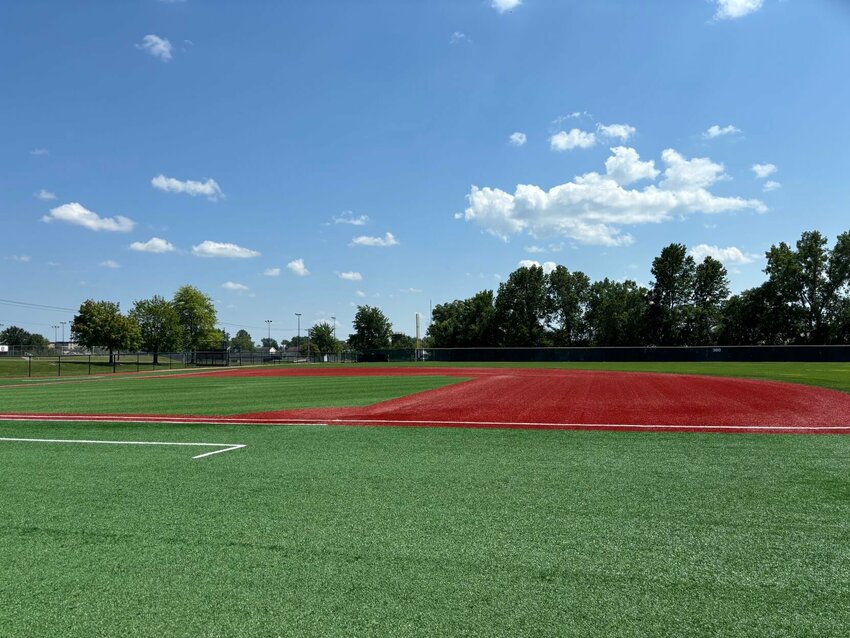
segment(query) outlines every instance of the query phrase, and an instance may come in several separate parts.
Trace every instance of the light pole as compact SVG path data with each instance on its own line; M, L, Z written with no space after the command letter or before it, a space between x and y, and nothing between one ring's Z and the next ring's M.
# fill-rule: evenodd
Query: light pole
M267 346L270 350L271 349L271 345L270 328L272 321L273 320L265 320L265 323L267 323L268 333Z
M335 334L336 322L336 318L337 317L333 316L331 318L333 322L333 337L335 341Z
M60 321L60 323L62 327L62 338L63 350L65 346L65 326L67 322L65 321Z
M57 344L58 338L58 330L60 326L56 325L51 325L54 330L54 348L55 350Z
M297 318L298 324L297 333L299 344L299 352L301 347L300 338L300 318L302 314L303 313L294 313Z

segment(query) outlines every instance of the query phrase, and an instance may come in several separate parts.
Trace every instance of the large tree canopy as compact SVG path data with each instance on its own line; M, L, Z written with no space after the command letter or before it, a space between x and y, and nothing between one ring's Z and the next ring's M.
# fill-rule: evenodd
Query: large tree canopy
M354 333L350 336L349 340L353 348L357 350L368 350L388 348L391 342L392 327L390 321L379 308L366 305L358 306L353 322Z
M180 324L180 318L173 303L157 295L149 299L136 301L133 307L129 313L129 317L137 323L140 329L141 348L148 352L154 353L154 363L158 365L158 356L160 352L172 352L179 351L182 347L184 333Z
M178 316L183 336L184 347L191 350L201 350L207 348L216 348L221 346L223 338L222 333L215 328L217 317L216 311L211 298L196 288L187 285L178 289L173 298L173 304Z
M109 352L111 364L113 360L113 353L117 350L131 350L139 347L141 340L139 325L132 319L121 314L118 303L103 301L96 301L89 299L82 303L78 313L74 318L71 329L75 341L86 348L106 348Z

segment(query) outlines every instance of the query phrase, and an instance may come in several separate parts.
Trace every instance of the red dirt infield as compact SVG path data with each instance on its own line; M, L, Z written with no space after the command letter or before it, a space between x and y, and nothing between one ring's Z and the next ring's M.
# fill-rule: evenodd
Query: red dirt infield
M833 390L779 382L720 377L652 373L516 368L461 368L372 366L364 368L330 368L318 367L232 369L194 373L190 376L278 377L295 376L449 376L469 379L460 383L364 407L303 409L239 414L222 417L171 415L0 415L0 420L30 418L37 420L156 422L183 423L300 424L543 429L758 433L827 433L850 434L850 395Z

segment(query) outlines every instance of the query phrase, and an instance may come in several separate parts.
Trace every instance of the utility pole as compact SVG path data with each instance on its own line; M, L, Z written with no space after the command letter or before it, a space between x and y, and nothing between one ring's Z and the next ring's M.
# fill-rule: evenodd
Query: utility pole
M333 336L334 340L336 339L335 334L336 322L336 318L337 317L333 316L331 318L333 322Z
M63 350L65 346L65 326L67 322L65 321L60 321L60 323L62 327L62 338Z
M60 326L56 325L55 325L50 326L54 329L54 348L55 350L57 344L58 338L58 330Z
M295 314L297 318L298 324L297 333L299 344L299 353L300 351L300 346L301 348L300 339L300 318L302 314L303 313L297 313L297 312L293 314Z

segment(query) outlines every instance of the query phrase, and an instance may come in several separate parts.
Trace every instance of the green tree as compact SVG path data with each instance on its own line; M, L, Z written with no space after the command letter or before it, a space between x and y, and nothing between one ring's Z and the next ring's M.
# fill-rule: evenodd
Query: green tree
M548 346L545 324L548 312L547 286L542 266L521 267L510 274L507 281L500 284L495 303L495 324L499 345L508 346Z
M154 365L158 365L159 352L172 352L180 350L182 346L183 334L180 323L180 318L173 303L158 295L148 299L136 301L128 316L138 324L140 331L140 347L154 356Z
M688 254L685 245L673 243L663 248L660 255L653 260L651 272L654 277L651 287L651 296L652 306L650 314L651 326L657 341L660 345L683 345L687 337L687 327L692 315L689 311L694 293L696 265L694 259Z
M114 350L133 349L139 346L141 339L141 334L138 324L132 319L121 314L118 303L103 301L96 301L89 299L82 303L78 313L74 318L71 329L75 341L84 347L89 348L101 347L109 350L109 360L111 365L114 361Z
M280 350L280 344L274 338L270 338L266 337L261 340L261 348L272 348L276 350Z
M722 316L723 304L728 299L730 291L728 273L722 263L708 255L695 269L692 317L688 332L690 337L689 341L698 345L711 345L717 343L718 333Z
M221 332L216 330L215 324L218 317L211 298L196 288L186 285L178 289L173 298L173 304L178 316L183 336L182 340L184 347L190 350L201 350L207 348L216 348L221 346L222 340Z
M32 337L31 333L20 327L12 325L8 327L0 333L0 344L12 346L18 346L29 345Z
M631 346L646 345L648 341L647 324L649 309L649 291L630 280L615 282L606 278L602 281L593 283L590 288L586 320L589 330L591 343L596 346Z
M331 324L324 322L320 322L311 327L308 332L309 342L317 354L335 354L342 351L342 344L334 336L334 330Z
M230 338L230 347L240 352L249 353L253 352L256 348L252 336L245 330L241 328L231 340Z
M570 346L587 342L587 328L585 318L586 308L589 300L591 283L589 277L581 271L570 272L566 267L559 265L547 276L549 312L549 321L553 329L553 344L560 346Z
M390 347L393 349L408 349L412 350L416 348L416 342L415 338L403 333L392 333L391 338L391 343Z
M432 312L432 318L426 336L429 341L428 347L440 347L445 348L494 346L494 319L495 311L493 290L484 290L470 298L437 305Z
M782 345L795 342L799 334L802 319L800 313L788 308L778 293L769 281L761 285L732 296L724 303L719 329L718 342L727 345Z
M352 347L357 351L389 348L392 330L390 321L379 308L367 305L358 306L353 322L354 333L349 338Z

